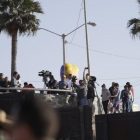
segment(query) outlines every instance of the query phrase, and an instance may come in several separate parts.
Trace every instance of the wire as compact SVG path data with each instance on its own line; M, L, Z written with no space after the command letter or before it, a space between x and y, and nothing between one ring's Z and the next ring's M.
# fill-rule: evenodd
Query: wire
M80 9L78 18L77 23L76 29L77 27L78 29L79 21L81 16L81 12L83 9L83 0L82 0L81 4L81 8ZM69 44L71 44L73 41L75 37L76 33L76 31L75 31L73 36Z
M136 60L140 61L140 58L136 58L125 56L118 55L105 52L100 51L96 50L90 49L89 50L94 52L103 54L112 56L119 57L123 58ZM74 46L75 46L86 49L87 48L76 44L70 43L68 44L70 44Z

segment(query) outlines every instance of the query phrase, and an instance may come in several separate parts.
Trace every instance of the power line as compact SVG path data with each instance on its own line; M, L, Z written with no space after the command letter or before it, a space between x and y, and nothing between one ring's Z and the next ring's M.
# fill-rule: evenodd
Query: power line
M89 49L89 50L94 52L103 54L112 56L119 57L123 58L136 60L140 61L140 58L136 58L125 56L118 55L109 53L96 50L92 49ZM74 46L75 46L86 49L87 48L73 43L68 43L70 44Z
M77 23L76 29L78 27L80 18L81 16L81 12L83 9L83 0L82 0L81 4L81 8L80 9L78 18ZM76 31L75 31L73 36L72 39L69 44L71 44L73 41L76 34Z

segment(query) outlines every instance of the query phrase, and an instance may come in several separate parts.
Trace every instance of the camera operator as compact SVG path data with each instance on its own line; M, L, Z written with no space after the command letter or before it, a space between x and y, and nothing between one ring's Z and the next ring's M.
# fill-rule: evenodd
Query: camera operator
M69 90L73 89L72 88L72 79L73 75L71 74L69 74L68 79L67 77L66 81L68 84Z
M79 83L81 85L77 86L79 85L76 85L76 83L72 83L75 84L73 85L77 87L77 91L78 95L77 98L78 104L83 106L86 105L87 97L87 90L86 85L84 81L85 80L80 80Z
M50 78L50 80L47 85L48 89L58 89L58 83L55 79L53 75L51 75ZM55 92L54 92L47 92L48 94L52 94L50 93L55 94Z
M90 75L87 73L86 75L85 72L88 68L89 67L85 67L83 74L83 79L85 82L87 86L90 78Z

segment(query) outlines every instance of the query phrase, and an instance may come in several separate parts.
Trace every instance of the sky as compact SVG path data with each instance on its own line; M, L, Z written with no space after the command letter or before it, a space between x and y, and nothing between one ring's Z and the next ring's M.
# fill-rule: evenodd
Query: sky
M98 25L96 27L88 26L88 30L89 44L91 50L90 53L91 75L95 76L97 77L97 81L100 85L97 89L99 95L101 92L101 86L103 83L107 85L107 89L110 87L112 82L118 82L120 86L120 89L122 89L126 82L130 82L133 86L135 91L135 103L139 105L140 109L140 41L137 37L134 41L131 36L127 27L127 23L129 19L134 18L139 18L140 14L140 8L136 0L119 0L115 1L109 0L104 1L102 0L86 0L87 10L87 21L94 22ZM48 70L52 72L55 77L59 82L60 78L60 67L62 66L63 62L62 37L57 36L43 30L39 30L36 36L32 37L18 36L18 44L17 67L17 71L21 74L21 78L22 82L34 83L32 84L37 88L42 88L43 86L42 78L38 76L38 72L42 70ZM45 14L41 15L37 13L37 18L39 18L41 22L40 24L40 28L44 28L50 30L59 34L66 34L68 33L77 27L77 22L79 17L78 25L84 24L84 10L82 9L80 15L79 12L82 7L83 7L82 0L39 0L43 9ZM70 44L66 44L66 62L75 65L80 69L79 74L82 79L83 68L87 66L87 60L86 51L85 46L86 48L85 28L83 27L76 32L72 43L78 45L77 46ZM3 72L5 77L6 76L10 77L11 65L11 37L2 32L0 35L0 72ZM70 34L66 39L69 43L72 39L74 34ZM100 53L93 51L94 50L107 53L117 55L116 56ZM133 58L135 59L128 59Z

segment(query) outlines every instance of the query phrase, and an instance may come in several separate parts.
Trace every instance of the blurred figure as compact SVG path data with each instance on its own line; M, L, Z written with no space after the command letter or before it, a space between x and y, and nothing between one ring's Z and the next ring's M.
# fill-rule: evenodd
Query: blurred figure
M14 121L12 120L14 120L13 117L7 115L6 112L0 109L0 140L13 140L11 133L11 132L13 128Z
M47 85L48 89L58 89L58 83L55 79L53 75L51 75L50 78L50 80ZM51 93L54 94L57 92L47 92L49 94Z
M2 73L0 73L0 81L4 81L4 74Z
M28 88L28 83L26 82L25 81L23 89L24 88ZM22 92L29 92L26 90L22 90Z
M111 96L115 95L114 94L114 86L115 82L112 82L112 85L109 89ZM111 98L111 100L112 102L114 98Z
M134 100L134 91L133 86L129 83L131 82L127 82L126 84L128 87L131 86L131 90L133 97Z
M69 90L73 89L72 88L72 79L73 75L71 74L69 74L68 79L67 77L66 81L68 84Z
M20 83L19 85L17 78L18 74L19 73L15 72L14 71L13 76L11 80L11 87L15 87L16 88L20 87ZM17 90L14 91L17 92Z
M4 74L2 73L0 73L0 87L4 87ZM4 92L4 90L0 90L0 92Z
M128 101L129 105L129 108L130 112L133 112L133 102L134 100L132 92L131 88L132 90L132 85L129 85L128 88L130 94L129 95L129 103Z
M19 73L17 76L17 81L19 85L20 88L22 85L21 78L20 80L21 77Z
M59 83L59 89L69 90L68 83L66 81L66 76L64 75L63 74L62 79Z
M119 84L117 83L115 83L114 86L115 89L114 94L113 96L110 96L114 98L113 101L114 105L113 103L112 115L114 113L115 109L119 112L117 113L120 113L120 93Z
M11 86L11 82L9 81L8 77L5 77L4 83L4 87L9 88ZM4 91L8 93L9 93L9 90Z
M77 95L78 105L84 106L85 104L86 106L87 96L87 87L84 81L85 80L79 80L79 84L81 84L79 86L77 85L76 84L75 82L74 85L75 86L77 87Z
M16 119L15 124L15 126L13 130L13 136L15 139L16 140L44 140L55 139L58 129L58 121L57 119L58 117L56 113L47 103L42 101L42 100L33 99L29 99L21 102L19 106L15 107L13 111L14 111L14 115Z
M87 97L87 105L91 106L92 107L93 106L93 102L95 97L95 93L94 88L90 82L88 82L88 86Z
M83 79L86 84L87 86L90 78L90 75L87 73L86 75L85 72L88 68L89 67L85 67L83 74Z
M125 106L126 108L126 112L128 112L128 107L129 97L130 91L129 93L128 86L126 84L124 87L124 90L122 90L120 99L122 99L123 105L122 103L123 113L125 112Z
M106 86L104 83L102 86L102 91L101 95L102 99L102 103L104 110L105 114L107 114L108 108L109 99L111 96L110 92L107 88L106 90Z

